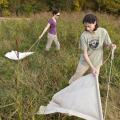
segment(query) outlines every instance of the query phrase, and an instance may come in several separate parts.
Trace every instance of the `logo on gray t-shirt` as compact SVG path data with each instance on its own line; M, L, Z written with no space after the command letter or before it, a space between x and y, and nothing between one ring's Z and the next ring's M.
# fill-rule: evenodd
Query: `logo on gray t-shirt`
M99 44L99 40L98 39L94 39L90 41L89 42L89 47L92 49L96 49L97 48Z

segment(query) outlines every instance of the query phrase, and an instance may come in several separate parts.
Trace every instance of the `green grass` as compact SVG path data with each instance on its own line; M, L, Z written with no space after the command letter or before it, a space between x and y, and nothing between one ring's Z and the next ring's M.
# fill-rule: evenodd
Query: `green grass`
M51 99L54 94L55 93L68 85L68 82L70 78L74 73L78 64L80 55L79 42L79 37L83 30L82 20L84 13L72 13L70 14L62 13L61 17L58 22L58 34L59 40L61 44L61 49L59 53L55 49L55 45L53 44L51 49L49 52L45 52L45 47L47 39L46 38L46 34L39 43L31 49L36 53L18 62L10 60L4 57L4 54L9 51L17 49L16 40L17 40L19 44L18 47L19 51L27 51L31 46L35 42L47 23L47 21L50 15L46 13L43 13L38 16L31 17L29 21L24 19L20 20L12 20L0 22L0 120L81 120L80 118L74 117L70 117L62 114L40 115L34 114L39 110L40 105L46 105ZM96 13L99 19L101 26L107 29L113 42L117 44L117 49L115 52L115 58L112 71L112 77L110 91L109 101L107 115L107 120L120 120L120 111L112 106L112 105L116 106L120 109L120 76L119 72L120 72L120 39L119 35L120 33L120 24L119 19L115 19L113 16L109 16L104 14L100 14ZM102 66L99 80L100 82L100 86L102 101L103 108L104 108L107 86L108 75L109 75L110 60ZM107 58L109 51L105 49L105 53L104 57ZM109 22L105 20L108 18Z

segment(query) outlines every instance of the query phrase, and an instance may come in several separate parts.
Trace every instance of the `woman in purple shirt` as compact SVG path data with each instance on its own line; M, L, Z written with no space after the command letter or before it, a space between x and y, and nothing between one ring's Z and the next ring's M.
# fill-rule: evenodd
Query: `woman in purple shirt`
M49 20L47 26L45 28L42 33L39 37L40 40L44 34L45 34L48 29L49 29L47 39L48 37L48 40L46 46L46 51L50 51L49 50L51 46L53 41L55 42L56 48L58 50L60 50L60 44L58 40L57 33L57 26L56 28L57 24L57 21L56 21L60 15L59 11L58 10L54 10L52 11L53 17L50 19Z

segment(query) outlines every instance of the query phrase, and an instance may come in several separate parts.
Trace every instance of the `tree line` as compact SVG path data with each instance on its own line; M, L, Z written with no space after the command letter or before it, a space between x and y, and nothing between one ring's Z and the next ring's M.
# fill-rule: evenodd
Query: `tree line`
M120 0L0 0L0 16L9 16L14 15L18 16L23 15L27 15L34 14L38 13L42 11L48 11L54 8L58 8L62 11L77 11L92 10L102 12L112 13L115 14L120 15Z

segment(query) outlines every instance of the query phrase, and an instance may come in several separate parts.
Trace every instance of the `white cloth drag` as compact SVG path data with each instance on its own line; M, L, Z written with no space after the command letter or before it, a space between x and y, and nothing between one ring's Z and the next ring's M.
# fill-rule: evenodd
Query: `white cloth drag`
M103 120L103 116L102 111L101 102L99 88L98 78L92 75L93 74L89 74L87 75L82 77L71 84L67 87L63 89L57 93L53 96L51 101L50 102L47 106L41 106L38 111L37 114L49 114L57 112L64 113L66 114L75 116L83 118L87 120Z
M35 52L23 52L13 51L12 49L12 51L5 54L5 58L6 57L12 60L20 60L34 53Z

